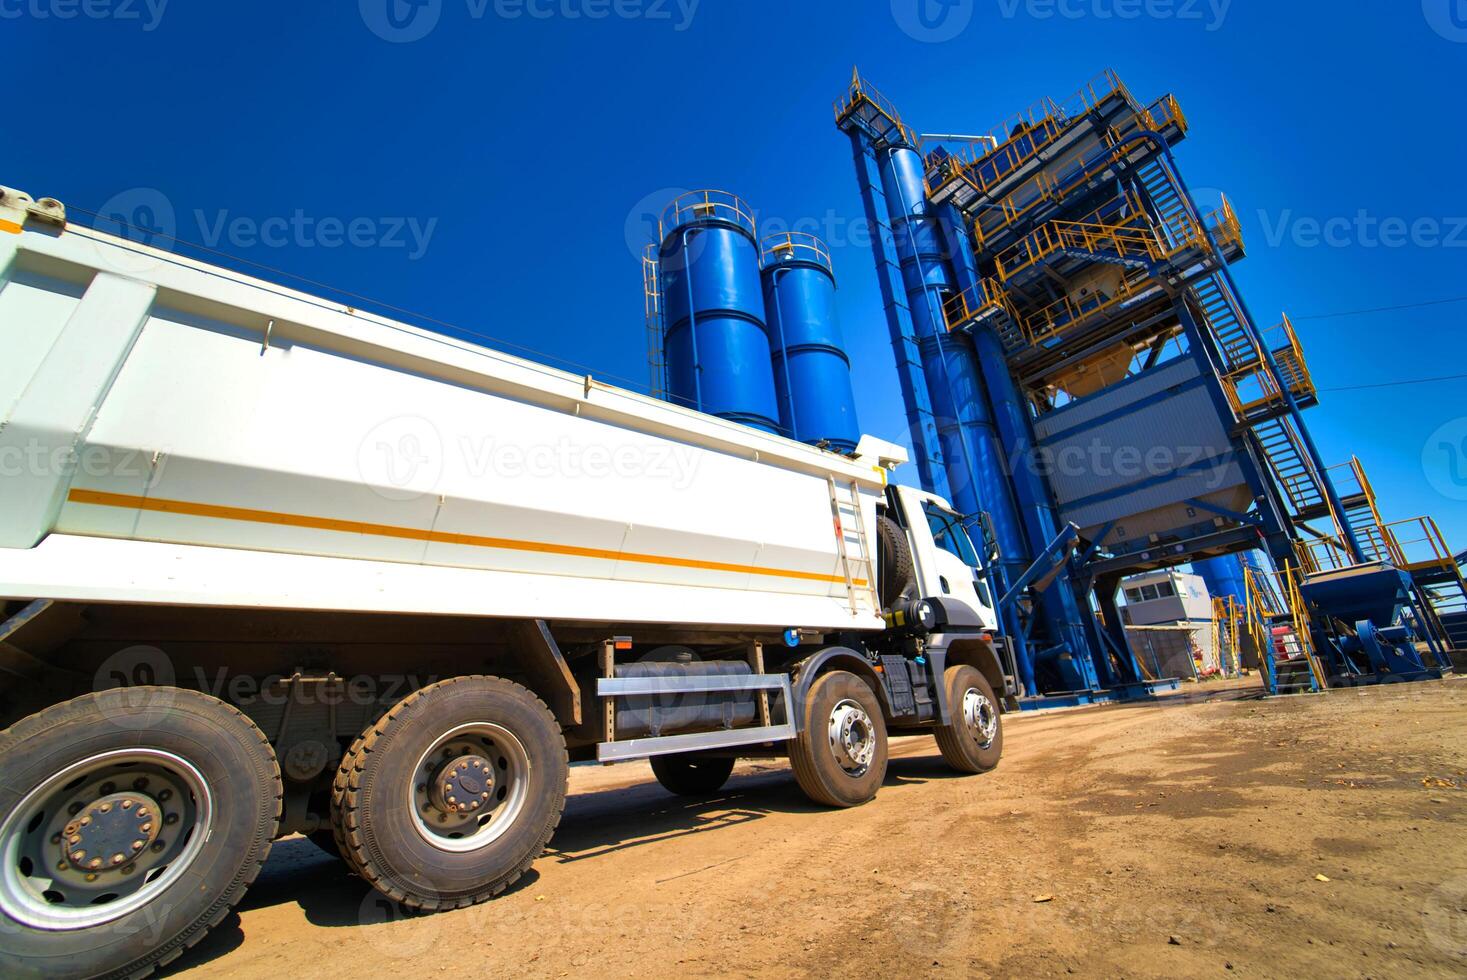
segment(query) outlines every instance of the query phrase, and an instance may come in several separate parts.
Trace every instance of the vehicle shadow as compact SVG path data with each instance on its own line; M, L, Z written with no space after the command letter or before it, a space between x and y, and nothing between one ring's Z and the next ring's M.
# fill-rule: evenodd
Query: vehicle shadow
M703 798L684 798L671 794L652 781L570 795L560 825L539 861L570 864L630 849L748 824L775 813L817 813L825 810L806 799L785 762L762 760L746 763L719 793ZM209 963L237 950L245 940L240 914L290 903L298 905L309 922L322 928L367 927L371 930L419 915L379 895L334 855L327 854L306 838L295 837L276 842L265 867L238 907L195 948L160 972L160 976ZM930 747L919 754L900 754L890 759L884 789L962 776L949 769ZM510 894L533 885L540 875L532 868L504 894Z

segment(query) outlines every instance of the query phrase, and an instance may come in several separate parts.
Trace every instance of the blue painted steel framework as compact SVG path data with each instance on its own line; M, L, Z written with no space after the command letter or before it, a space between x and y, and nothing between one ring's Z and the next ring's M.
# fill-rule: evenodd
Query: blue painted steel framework
M922 484L968 512L984 510L991 519L1001 594L1072 524L1084 545L1038 597L1023 592L1002 610L1031 694L1133 684L1140 676L1115 605L1121 577L1192 561L1215 572L1236 553L1263 547L1297 606L1311 647L1329 660L1330 679L1441 674L1443 658L1430 667L1409 656L1416 638L1444 651L1444 635L1421 589L1439 579L1467 591L1467 581L1441 543L1432 559L1411 565L1376 511L1373 495L1341 495L1300 414L1318 398L1288 319L1270 332L1259 329L1228 268L1245 250L1231 205L1204 214L1179 173L1171 147L1186 136L1187 122L1173 96L1140 104L1113 73L1105 73L1064 103L1045 99L985 137L921 139L858 73L836 109L837 125L850 137L867 216L878 229L873 245ZM1369 588L1336 581L1373 562L1399 565L1411 574L1369 576ZM1101 452L1078 465L1070 454L1090 445ZM1125 453L1146 461L1123 473ZM1364 607L1374 620L1341 620Z

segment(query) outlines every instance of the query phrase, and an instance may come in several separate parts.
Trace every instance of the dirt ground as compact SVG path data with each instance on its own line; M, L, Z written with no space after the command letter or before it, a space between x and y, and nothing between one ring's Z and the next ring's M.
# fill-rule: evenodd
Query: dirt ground
M1208 684L1153 703L1006 718L1006 758L991 775L961 777L946 771L930 738L896 740L886 784L875 802L851 811L820 811L805 802L783 763L746 763L717 799L688 803L659 789L645 765L574 768L571 801L549 851L519 885L493 903L433 917L404 917L303 839L281 842L238 913L167 973L170 977L329 978L405 975L568 977L953 975L1252 976L1464 976L1467 968L1467 679L1268 701Z

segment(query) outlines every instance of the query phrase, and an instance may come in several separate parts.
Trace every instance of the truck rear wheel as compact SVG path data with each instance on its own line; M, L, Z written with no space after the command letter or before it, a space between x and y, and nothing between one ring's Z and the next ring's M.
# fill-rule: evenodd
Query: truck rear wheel
M344 758L333 784L332 819L343 857L380 892L409 908L430 911L466 906L489 899L517 880L540 854L560 820L567 790L568 764L564 740L558 723L538 697L517 684L496 677L472 676L446 680L411 694L362 734Z
M736 761L731 757L710 757L693 753L685 753L662 756L655 756L650 759L651 768L659 783L670 792L685 796L703 796L715 793L728 781Z
M980 773L989 771L996 767L1002 754L1003 736L999 703L987 679L974 666L958 665L947 669L945 679L952 722L935 730L935 739L944 759L952 768L965 773Z
M182 954L228 913L257 875L268 854L280 814L282 784L274 755L263 733L238 710L202 693L169 688L135 687L87 695L29 716L0 735L0 976L11 977L141 977Z
M863 804L874 798L885 776L888 758L887 734L879 701L872 689L851 672L833 671L815 678L804 701L801 732L790 744L790 761L798 784L811 800L822 805L845 808Z

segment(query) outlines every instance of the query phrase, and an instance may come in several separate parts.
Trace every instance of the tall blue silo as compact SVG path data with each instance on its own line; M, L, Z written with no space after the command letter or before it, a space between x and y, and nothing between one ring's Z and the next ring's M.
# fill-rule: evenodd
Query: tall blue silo
M785 233L766 239L763 250L763 294L770 335L770 351L781 426L790 437L812 444L824 443L837 452L854 452L860 435L855 409L849 362L835 314L836 285L828 249L817 237L800 233Z
M663 238L659 254L666 327L664 348L670 401L773 433L780 431L760 272L760 258L752 210L739 197L720 191L699 191L676 199L663 215Z

